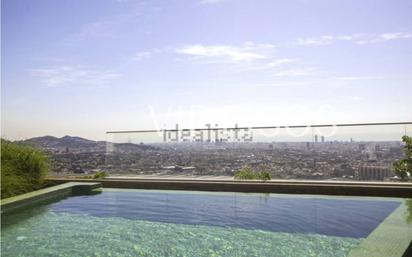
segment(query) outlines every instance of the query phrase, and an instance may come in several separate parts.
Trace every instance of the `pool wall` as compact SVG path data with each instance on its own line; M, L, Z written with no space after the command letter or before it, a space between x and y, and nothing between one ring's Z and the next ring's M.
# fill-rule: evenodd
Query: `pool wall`
M101 183L97 182L90 183L84 182L68 182L59 185L50 187L20 195L4 199L1 200L1 214L6 213L12 211L19 210L19 209L49 201L54 199L58 199L70 196L76 194L87 194L91 193L95 189L101 188Z

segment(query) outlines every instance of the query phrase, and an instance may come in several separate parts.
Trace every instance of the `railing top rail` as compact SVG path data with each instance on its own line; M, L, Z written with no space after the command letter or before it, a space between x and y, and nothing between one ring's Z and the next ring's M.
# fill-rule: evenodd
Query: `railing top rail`
M304 128L311 127L315 128L324 127L349 127L354 126L352 127L359 126L377 126L400 125L412 125L412 121L407 122L395 122L373 123L353 123L331 124L323 124L301 125L296 125L284 126L286 125L278 126L260 126L244 127L246 126L240 127L229 127L227 128L217 127L186 129L168 129L154 130L156 129L150 130L129 130L111 131L107 131L106 134L112 134L135 133L151 133L163 131L189 131L220 130L230 130L249 129L253 130L254 129L273 129L296 128Z

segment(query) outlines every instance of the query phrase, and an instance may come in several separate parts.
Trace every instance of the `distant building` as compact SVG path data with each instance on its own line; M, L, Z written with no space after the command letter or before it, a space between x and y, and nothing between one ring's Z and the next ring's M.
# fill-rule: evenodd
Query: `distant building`
M197 169L193 166L185 166L187 167L182 167L182 171L187 172L193 172Z
M360 151L362 151L366 150L366 145L364 144L359 144L359 146L358 146Z
M354 170L349 164L345 163L340 165L334 169L334 176L339 177L353 177L355 174Z
M319 142L318 141L318 135L315 135L314 138L315 143Z
M181 166L177 165L175 166L174 167L174 171L177 172L193 172L195 171L195 167L191 166Z
M163 171L171 171L175 170L175 166L173 165L171 166L162 166L161 169Z
M321 136L321 142L324 143L325 141L325 137L323 136Z
M358 176L359 180L384 180L385 177L389 177L393 174L392 173L388 167L380 166L360 166L358 172Z
M73 173L78 174L85 173L84 169L81 167L76 165L72 165L72 169Z
M402 149L399 147L391 147L389 150L390 154L393 155L397 156L402 154Z

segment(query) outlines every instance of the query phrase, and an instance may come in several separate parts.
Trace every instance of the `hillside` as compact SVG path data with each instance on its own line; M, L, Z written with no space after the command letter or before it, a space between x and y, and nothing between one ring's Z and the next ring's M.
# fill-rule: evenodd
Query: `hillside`
M50 150L63 151L67 150L79 152L101 152L106 151L106 141L95 141L79 137L73 136L65 136L60 138L52 136L44 136L40 137L30 138L21 142L34 145L44 149ZM139 151L149 149L154 149L154 147L142 144L122 143L113 144L116 150L127 152Z

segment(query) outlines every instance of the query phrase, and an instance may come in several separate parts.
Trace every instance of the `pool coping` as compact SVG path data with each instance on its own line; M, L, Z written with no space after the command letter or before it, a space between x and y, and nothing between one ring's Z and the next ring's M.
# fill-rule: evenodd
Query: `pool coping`
M116 188L151 189L174 190L207 191L262 193L308 194L331 195L358 196L398 197L407 198L412 198L412 183L351 182L319 181L292 181L276 180L266 181L234 180L202 180L146 178L148 179L109 179L111 178L93 180L91 179L67 178L48 178L47 180L57 183L72 182L97 182L101 183L103 187Z
M391 214L370 233L367 238L360 243L360 244L350 251L348 257L362 257L366 256L381 257L406 257L407 252L412 242L412 223L408 223L405 216L408 211L406 204L406 198L398 208L394 210Z
M2 214L17 210L54 199L70 196L74 194L87 194L96 189L101 188L101 183L97 182L68 182L58 185L49 187L42 189L19 195L3 199L2 199L0 203L1 213Z

